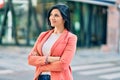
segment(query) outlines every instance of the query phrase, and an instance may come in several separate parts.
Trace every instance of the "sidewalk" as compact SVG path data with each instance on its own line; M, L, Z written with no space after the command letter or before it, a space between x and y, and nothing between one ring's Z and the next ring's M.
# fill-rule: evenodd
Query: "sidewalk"
M25 78L22 80L29 80L33 78L35 67L28 65L27 60L28 55L32 47L28 47L12 46L0 46L0 80L20 80L22 76L23 77ZM71 65L72 69L73 69L82 65L87 64L101 63L105 62L106 65L106 62L111 62L120 63L120 54L114 53L115 52L106 53L102 52L99 48L94 48L88 49L82 48L78 48L76 52L74 57L73 58ZM73 75L76 80L79 80L80 78L80 76L82 80L83 80L85 79L81 77L83 76L81 76L76 73L79 71L74 71Z
M108 61L111 62L109 61L113 62L116 61L120 61L120 54L119 54L115 52L104 52L99 49L101 48L90 48L86 49L84 48L82 49L78 48L76 52L71 65L87 64L91 63L95 63L108 62Z
M11 69L16 71L23 70L30 70L32 69L33 71L33 67L27 64L27 57L32 47L27 47L11 46L0 46L0 68L7 68L11 70ZM116 61L120 61L120 54L112 52L107 53L103 52L98 48L92 48L88 49L82 48L78 48L76 52L74 57L73 58L71 65L76 65L85 64L96 63L111 61L111 62Z
M31 49L30 47L26 47L12 46L0 46L0 69L4 68L5 69L16 71L24 71L33 70L33 67L29 65L28 66L27 57Z

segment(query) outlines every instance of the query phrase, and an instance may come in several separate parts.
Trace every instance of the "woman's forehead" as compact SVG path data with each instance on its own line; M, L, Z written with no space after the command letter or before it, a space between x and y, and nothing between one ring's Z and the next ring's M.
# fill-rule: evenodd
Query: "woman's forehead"
M52 13L55 12L56 13L60 13L59 9L54 9L50 12Z

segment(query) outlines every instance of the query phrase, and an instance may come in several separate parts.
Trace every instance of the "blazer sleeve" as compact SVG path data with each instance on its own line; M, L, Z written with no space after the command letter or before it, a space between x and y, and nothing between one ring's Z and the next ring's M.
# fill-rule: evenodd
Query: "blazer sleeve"
M68 68L73 57L76 50L77 36L75 35L70 37L69 38L69 39L66 47L64 51L62 57L61 55L60 61L57 61L50 64L43 66L45 65L41 66L42 71L61 71L67 69L68 69Z
M42 32L37 39L33 47L28 56L28 64L33 66L44 65L45 63L45 59L46 57L41 55L37 56L34 56L33 54L34 52L38 52L37 49L37 45L41 40L45 34L45 32Z

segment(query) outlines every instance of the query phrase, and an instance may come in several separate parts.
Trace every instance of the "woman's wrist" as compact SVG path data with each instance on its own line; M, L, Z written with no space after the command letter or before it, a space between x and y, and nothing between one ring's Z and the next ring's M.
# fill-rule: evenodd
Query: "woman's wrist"
M49 64L48 60L48 56L46 56L45 64Z

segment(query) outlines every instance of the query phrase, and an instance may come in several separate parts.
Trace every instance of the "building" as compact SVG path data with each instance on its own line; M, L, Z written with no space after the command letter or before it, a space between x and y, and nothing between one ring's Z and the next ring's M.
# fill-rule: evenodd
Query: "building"
M30 46L34 44L37 38L41 31L45 31L48 28L46 20L47 12L48 8L54 4L60 1L58 0L0 0L0 45L17 45L26 46ZM65 1L63 0L59 0L63 2ZM3 3L4 1L4 5L3 7Z
M120 44L120 0L69 0L68 2L71 7L72 4L76 4L76 6L74 6L74 9L75 15L79 15L78 18L76 18L74 27L75 26L77 30L78 28L78 36L80 36L78 44L81 46L83 46L90 47L95 45L96 46L101 46L101 49L104 51L115 51L120 52L119 50ZM75 12L76 10L78 12Z

